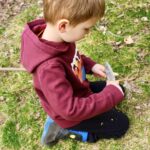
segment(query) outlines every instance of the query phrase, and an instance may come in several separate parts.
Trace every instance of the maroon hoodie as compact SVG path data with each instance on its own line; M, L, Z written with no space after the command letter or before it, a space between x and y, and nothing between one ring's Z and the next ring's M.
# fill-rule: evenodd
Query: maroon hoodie
M109 85L104 88L104 90L98 93L92 93L89 87L89 83L85 76L85 71L87 75L91 70L94 64L96 63L89 58L83 55L80 55L76 48L74 43L68 43L64 42L60 43L47 41L40 38L40 34L46 26L44 20L37 20L27 24L24 31L22 35L21 60L21 62L28 72L33 73L34 86L36 91L38 95L43 108L48 115L59 125L63 128L67 128L78 124L82 121L90 118L107 111L111 109L123 99L123 96L120 90L116 87L112 85Z

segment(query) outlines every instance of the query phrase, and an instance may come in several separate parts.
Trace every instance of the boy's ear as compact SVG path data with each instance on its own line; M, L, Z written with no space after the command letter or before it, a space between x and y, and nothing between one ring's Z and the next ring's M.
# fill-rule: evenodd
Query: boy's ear
M57 29L62 33L66 32L67 28L68 27L70 23L69 20L65 19L62 19L58 21L57 24Z

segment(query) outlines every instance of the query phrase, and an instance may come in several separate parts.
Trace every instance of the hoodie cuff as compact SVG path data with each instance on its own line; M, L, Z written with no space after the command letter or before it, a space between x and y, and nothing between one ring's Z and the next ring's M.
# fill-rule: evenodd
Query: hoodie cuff
M124 96L124 93L121 87L119 86L121 85L111 84L111 83L108 85L112 85L119 89L123 96Z
M105 87L109 87L110 90L113 91L113 92L116 97L116 99L121 100L124 98L124 94L122 90L122 88L120 91L121 86L119 89L119 87L112 84L110 84Z
M92 74L92 70L91 72L92 67L97 63L88 57L84 55L80 55L82 56L83 63L87 74Z

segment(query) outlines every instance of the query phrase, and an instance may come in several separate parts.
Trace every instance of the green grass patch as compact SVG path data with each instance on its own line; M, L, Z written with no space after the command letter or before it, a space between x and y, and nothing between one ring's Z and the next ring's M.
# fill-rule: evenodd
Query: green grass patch
M96 143L92 144L77 142L73 140L62 140L51 148L45 147L40 144L40 140L46 115L41 106L38 98L34 90L31 82L32 76L25 72L0 72L0 105L1 115L2 113L4 118L0 117L0 149L13 150L23 149L32 150L46 150L50 149L55 150L88 150L92 149L99 150L120 150L124 149L129 150L146 150L150 149L150 135L149 120L150 113L149 109L150 103L149 99L150 95L150 77L149 73L150 63L150 28L149 24L150 20L149 5L149 1L147 0L142 1L138 0L133 1L118 0L116 1L107 1L107 6L106 15L103 22L98 23L96 27L93 28L92 32L77 44L78 49L83 53L92 58L99 63L104 64L106 60L111 64L114 71L119 73L119 79L123 79L127 77L130 79L129 85L131 86L130 97L126 99L116 107L127 114L130 120L130 128L126 135L122 138L117 140L112 139L108 140L101 140ZM19 14L8 21L6 26L0 27L0 38L1 42L0 49L0 66L3 67L20 66L20 36L26 23L36 18L41 13L41 9L35 2L31 1L31 5ZM130 45L125 44L124 39L130 35L133 39L134 43ZM106 32L97 30L100 25L106 27ZM100 80L92 76L87 76L91 80ZM141 17L147 17L148 21L143 21Z
M16 123L12 121L8 121L5 125L4 130L3 128L3 133L2 140L5 146L9 147L7 148L12 148L16 149L16 150L20 148L19 134L18 133L16 130Z

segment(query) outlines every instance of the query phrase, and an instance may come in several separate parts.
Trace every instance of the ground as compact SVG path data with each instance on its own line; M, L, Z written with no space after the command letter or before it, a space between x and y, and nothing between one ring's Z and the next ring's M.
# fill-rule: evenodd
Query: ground
M53 150L131 150L146 150L150 149L150 70L150 4L149 0L139 1L141 0L122 0L110 1L108 0L105 18L92 29L92 31L85 39L78 42L78 47L81 52L91 57L96 61L102 64L107 60L112 66L114 71L119 73L118 79L127 87L127 95L124 101L116 107L128 115L130 120L130 128L125 136L118 140L110 139L112 140L101 140L94 144L81 143L71 140L61 141L56 145L50 148ZM32 84L32 76L23 71L9 72L0 71L0 145L0 149L5 150L46 150L49 148L43 147L40 143L40 138L42 131L42 129L46 116L41 107L38 98L35 93ZM41 16L41 1L26 0L22 1L18 0L13 1L9 0L4 1L0 0L0 67L20 67L20 37L25 23ZM97 80L99 79L89 76L87 77L91 80Z

